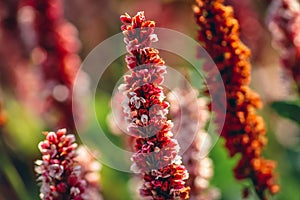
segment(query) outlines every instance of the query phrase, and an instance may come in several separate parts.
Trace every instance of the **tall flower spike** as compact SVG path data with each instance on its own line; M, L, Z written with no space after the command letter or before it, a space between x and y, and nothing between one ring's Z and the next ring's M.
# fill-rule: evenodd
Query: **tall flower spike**
M38 146L40 151L42 154L42 160L37 160L35 170L38 175L39 176L37 180L41 183L40 194L40 198L44 200L52 199L61 200L69 200L73 199L80 200L87 199L86 196L87 182L83 177L82 168L75 160L77 156L76 150L77 146L75 142L75 136L72 134L67 134L65 129L61 129L56 132L45 132L46 139L44 141L40 142Z
M177 138L180 144L187 143L188 147L183 155L183 163L189 172L189 178L187 181L187 185L191 188L189 200L212 200L219 199L220 196L217 188L210 187L210 180L213 175L213 165L212 161L207 155L211 145L210 142L210 137L205 131L205 126L209 117L206 100L203 98L198 98L198 92L196 89L189 87L182 87L176 89L169 94L168 95L168 99L170 103L170 113L173 118L174 124L174 130L176 130L178 135ZM191 144L187 139L194 138Z
M130 133L136 138L136 151L132 158L133 163L132 170L137 173L141 174L144 180L144 184L139 193L145 197L150 197L155 200L163 200L188 199L189 188L185 186L185 181L188 177L188 172L181 163L181 159L178 155L179 147L171 132L172 122L167 120L168 109L169 105L164 99L164 94L161 86L166 70L164 62L159 56L158 50L150 47L151 42L157 41L157 37L154 33L155 22L146 20L143 12L138 12L136 16L131 17L127 14L121 16L120 18L123 24L122 29L125 39L124 39L129 54L126 57L127 67L131 70L131 74L124 78L125 82L120 88L127 97L124 107L127 119L130 123L128 128Z
M267 190L272 194L279 192L279 187L275 182L274 173L275 165L274 161L266 160L262 157L262 151L268 141L265 136L266 132L263 120L256 112L256 109L262 106L259 96L248 87L250 80L250 64L249 60L250 54L250 50L239 40L239 26L238 22L233 16L233 11L232 7L223 5L223 0L197 0L197 6L193 7L196 21L200 28L198 32L198 40L201 42L216 64L221 74L225 87L227 99L225 124L220 136L225 138L225 144L230 153L230 157L240 153L241 157L234 171L235 177L240 180L249 178L253 182L257 195L262 199L268 199ZM215 76L210 73L210 69L207 65L203 67L207 73L209 79ZM216 122L221 114L216 111ZM211 87L218 88L218 84Z
M51 122L59 127L67 127L75 131L73 116L79 116L79 104L77 99L73 99L73 88L76 74L78 71L80 64L80 59L77 54L80 44L77 38L76 28L63 18L62 0L28 0L28 5L32 6L35 12L35 18L34 22L37 39L37 45L39 46L32 51L32 55L34 59L41 68L44 82L43 89L43 93L47 101L46 110L58 115L58 122ZM72 106L73 101L75 101L77 110L73 113Z
M268 27L272 34L274 44L280 52L280 57L283 67L285 67L292 76L296 83L299 94L300 92L300 31L300 6L299 1L295 0L273 0L269 8L267 20Z

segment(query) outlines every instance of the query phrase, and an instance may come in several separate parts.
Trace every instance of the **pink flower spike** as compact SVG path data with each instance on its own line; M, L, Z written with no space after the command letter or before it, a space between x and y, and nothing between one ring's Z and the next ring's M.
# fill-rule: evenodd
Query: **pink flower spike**
M159 56L159 50L149 47L152 42L158 41L156 34L154 34L155 23L146 19L143 12L138 12L133 18L126 14L120 18L123 24L121 28L125 37L126 48L128 52L126 58L127 66L132 73L124 77L125 84L121 86L121 90L127 98L123 104L125 117L129 124L128 129L135 143L135 153L131 158L133 162L131 170L136 173L140 173L144 180L140 193L143 198L150 198L156 200L173 200L188 199L190 188L185 186L185 181L188 177L188 172L181 163L181 157L178 155L179 147L177 140L173 139L173 135L171 131L172 124L167 118L169 104L164 100L165 96L161 85L164 80L164 76L166 69L164 62Z
M40 70L42 81L41 88L44 99L43 108L43 114L48 124L52 127L62 126L75 131L75 124L74 120L81 122L83 115L81 115L82 105L76 95L74 88L76 76L80 78L76 81L87 81L82 79L84 79L83 72L79 70L81 62L78 52L80 47L80 43L77 37L77 29L63 17L63 2L60 0L29 0L24 2L25 6L30 7L33 13L33 25L35 33L34 42L36 43L36 47L31 52L33 58L39 58L39 61L34 63ZM83 87L84 90L88 88Z
M167 97L171 105L170 113L174 121L174 132L176 133L178 141L183 146L189 146L183 154L183 163L189 171L189 177L186 184L191 188L189 200L215 200L220 198L220 193L218 189L210 186L209 182L213 175L213 162L208 156L211 144L210 142L211 138L209 134L205 130L205 126L209 118L209 113L206 100L203 98L198 98L199 93L196 89L184 85L181 87L176 89L169 93ZM191 143L190 138L194 138Z
M269 7L269 11L267 17L267 24L271 33L273 37L273 43L274 47L276 47L280 54L280 58L281 64L290 74L293 78L297 87L299 93L300 91L300 36L300 5L299 1L295 0L273 0Z
M83 200L91 200L90 196L90 188L88 188L91 184L85 177L86 172L84 171L86 162L80 162L76 161L77 155L77 151L76 153L77 146L74 135L66 133L66 129L61 129L56 132L44 132L46 139L39 143L39 151L43 154L42 159L35 162L35 171L38 176L37 181L41 183L40 192L40 198L44 200L57 199L72 200L70 199ZM94 188L95 192L97 190ZM101 198L96 199L100 200ZM82 152L78 152L79 154Z

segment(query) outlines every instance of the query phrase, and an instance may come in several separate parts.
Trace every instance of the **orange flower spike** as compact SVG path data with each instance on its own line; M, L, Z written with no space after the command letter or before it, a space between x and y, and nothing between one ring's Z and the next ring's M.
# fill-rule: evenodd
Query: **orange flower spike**
M249 179L253 182L257 195L263 200L267 199L267 191L272 194L279 192L279 187L274 179L275 162L262 158L262 151L267 143L265 126L262 118L256 114L256 109L263 107L258 94L254 93L248 86L250 82L251 78L250 50L240 41L239 34L239 23L234 17L232 7L223 5L223 0L196 0L197 6L193 7L196 21L200 28L197 36L199 41L210 55L216 64L222 77L225 86L227 102L226 107L227 108L225 121L223 130L221 132L221 136L225 138L225 146L230 151L230 157L240 153L241 157L234 171L235 176L237 180ZM213 78L214 74L210 72L209 66L204 65L204 70L206 71L208 78ZM220 121L222 113L216 113L216 122ZM217 88L218 84L211 87Z

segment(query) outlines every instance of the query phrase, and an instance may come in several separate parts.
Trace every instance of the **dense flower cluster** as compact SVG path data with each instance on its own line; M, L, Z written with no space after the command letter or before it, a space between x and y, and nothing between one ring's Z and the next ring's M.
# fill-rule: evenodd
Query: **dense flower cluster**
M77 145L75 142L75 136L71 134L66 134L66 129L61 129L56 132L45 132L46 139L44 141L40 142L38 146L40 151L42 154L42 160L37 160L35 170L39 176L37 180L41 183L40 194L40 198L45 200L49 200L53 199L58 200L69 200L73 199L80 200L87 199L86 192L87 185L87 181L83 177L82 167L75 161L77 155L76 151Z
M186 146L188 147L183 154L183 163L189 172L189 178L187 181L187 185L191 188L189 200L212 200L219 199L219 191L215 188L210 187L209 182L213 175L213 165L212 161L208 156L211 144L210 137L205 131L205 126L209 117L206 100L203 98L198 98L198 92L195 88L182 87L173 91L167 96L170 103L170 113L174 122L174 128L177 132L176 137L178 139L180 146ZM191 138L193 138L191 143Z
M295 0L273 0L270 6L267 20L268 26L273 36L273 41L276 46L280 52L280 57L282 65L290 72L294 79L297 85L298 92L300 92L300 40L300 5L299 1Z
M25 5L30 6L34 9L35 16L34 17L34 25L36 34L37 46L32 52L32 56L37 65L41 66L40 70L43 75L43 79L44 83L42 96L47 100L46 109L51 112L52 112L58 116L58 122L54 122L52 123L59 127L67 127L74 130L74 121L72 116L80 114L72 111L72 102L74 101L78 102L72 97L74 81L80 65L80 59L77 54L80 44L76 36L76 29L63 18L62 0L46 0L42 1L38 0L27 0ZM79 109L78 104L75 109Z
M266 160L262 157L262 149L266 146L267 140L265 136L266 132L263 120L256 112L256 109L262 106L259 96L248 87L250 80L250 64L249 60L250 54L250 50L239 40L239 26L238 22L233 16L233 11L232 7L223 5L223 0L197 0L197 6L194 7L196 21L200 28L198 32L198 40L201 42L216 64L221 74L225 87L227 97L226 116L224 127L221 134L226 140L226 146L230 152L231 157L238 153L242 156L234 170L235 176L238 180L249 178L251 179L255 187L256 192L261 199L267 199L267 190L272 194L279 192L279 187L275 182L274 173L275 165L274 161ZM206 71L209 78L213 78L215 74L211 74L209 66L204 66L204 70ZM222 113L218 113L218 108L216 108L216 122ZM220 86L216 84L211 86L216 89Z
M121 28L125 37L126 48L129 54L126 57L127 67L131 70L131 74L125 77L125 84L119 88L126 94L127 98L124 103L124 110L126 117L130 124L128 128L131 135L136 137L135 153L132 158L133 161L132 170L143 175L144 183L140 191L141 195L147 197L157 200L188 199L189 188L185 186L185 181L188 177L188 172L181 163L181 159L178 155L179 147L177 142L173 137L171 130L172 126L172 122L167 120L168 109L169 105L164 99L165 97L161 86L166 71L163 60L159 57L159 53L156 49L149 47L151 43L157 41L157 37L154 33L155 22L146 20L143 12L138 12L136 16L131 17L127 14L121 16L120 18L123 24Z

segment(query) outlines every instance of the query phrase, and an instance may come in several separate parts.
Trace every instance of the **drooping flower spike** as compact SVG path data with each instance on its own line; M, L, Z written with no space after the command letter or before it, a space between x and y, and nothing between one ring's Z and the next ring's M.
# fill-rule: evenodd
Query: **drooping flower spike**
M189 200L215 200L221 198L218 189L210 186L210 180L213 175L213 163L208 154L210 149L211 143L210 135L207 134L205 130L205 126L209 118L209 113L206 101L204 98L198 98L198 91L192 87L182 86L169 93L167 97L170 103L170 113L174 122L174 128L177 132L177 139L181 142L179 143L189 147L185 151L182 156L183 163L189 172L189 178L187 181L187 185L191 187ZM193 138L192 142L189 140Z
M140 194L145 197L150 197L156 200L188 199L189 188L185 186L185 181L188 177L188 172L181 163L181 159L178 155L179 147L177 142L173 137L171 130L172 126L172 122L167 120L167 116L169 104L164 99L165 97L161 86L166 72L166 68L163 61L159 56L158 50L150 47L151 43L157 41L157 37L154 33L155 22L146 20L143 12L139 12L133 18L126 14L120 17L123 24L121 28L125 37L125 41L128 54L126 57L127 66L130 70L131 74L125 77L125 84L119 87L124 93L128 97L124 103L124 110L126 117L130 124L128 128L130 134L136 138L135 152L132 158L133 163L132 170L137 173L140 173L144 180L143 186L140 191Z
M249 88L251 66L249 61L250 51L239 39L239 26L238 21L234 18L232 7L223 5L223 0L197 0L194 9L196 21L200 28L198 32L198 39L215 62L221 74L225 86L227 102L226 108L227 108L224 127L221 131L221 136L225 138L225 144L230 153L230 157L240 153L240 159L234 170L235 177L239 180L248 179L252 181L258 196L262 199L267 199L268 195L267 190L272 194L279 192L279 187L276 183L274 172L275 168L275 162L262 158L262 151L267 142L265 126L262 118L256 113L256 109L262 107L262 103L258 95ZM213 79L214 75L210 73L210 68L205 65L204 69L207 73L208 77ZM216 121L223 114L216 111ZM210 87L219 88L218 84ZM245 189L245 196L247 193L247 189ZM220 105L221 107L226 105Z
M297 85L298 92L300 92L300 30L300 5L299 1L295 0L273 0L270 6L267 18L267 22L269 29L272 34L274 44L280 52L280 58L282 66L290 73Z

